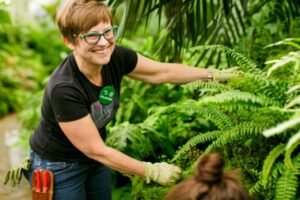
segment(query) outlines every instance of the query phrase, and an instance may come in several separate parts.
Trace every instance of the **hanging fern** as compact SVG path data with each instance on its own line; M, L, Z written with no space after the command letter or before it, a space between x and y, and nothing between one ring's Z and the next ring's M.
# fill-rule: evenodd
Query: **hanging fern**
M261 182L264 188L265 186L266 188L269 179L269 175L271 171L271 169L275 162L278 157L284 153L286 144L279 144L279 145L272 149L269 154L264 161L264 163L262 171L262 175Z
M198 145L199 144L215 140L217 138L222 134L222 131L210 131L212 132L207 132L204 134L200 134L192 138L184 145L183 145L173 158L172 161L173 162L174 162L179 158L183 156L194 147Z

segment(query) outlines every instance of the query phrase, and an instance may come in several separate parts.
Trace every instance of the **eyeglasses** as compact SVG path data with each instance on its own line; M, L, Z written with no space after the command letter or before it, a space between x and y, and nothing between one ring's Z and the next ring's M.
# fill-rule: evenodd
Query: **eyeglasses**
M104 29L103 32L92 32L84 34L80 34L79 38L84 38L85 41L89 44L97 44L101 37L102 36L108 41L112 41L116 37L118 26L114 25L112 27Z

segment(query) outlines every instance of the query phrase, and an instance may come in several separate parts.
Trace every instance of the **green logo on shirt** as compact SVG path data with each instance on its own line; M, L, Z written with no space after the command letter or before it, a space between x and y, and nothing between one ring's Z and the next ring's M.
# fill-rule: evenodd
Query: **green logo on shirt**
M113 87L111 86L105 86L100 92L99 96L99 100L102 105L107 105L114 101L115 95L115 91Z

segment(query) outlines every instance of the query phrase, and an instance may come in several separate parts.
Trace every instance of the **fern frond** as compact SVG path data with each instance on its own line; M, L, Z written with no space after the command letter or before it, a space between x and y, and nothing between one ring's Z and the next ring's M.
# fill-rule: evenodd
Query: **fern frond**
M252 87L254 85L255 87L254 94L258 94L263 95L269 98L269 103L275 106L281 106L281 104L285 102L286 96L286 90L287 92L289 86L286 80L282 80L282 79L279 80L269 79L263 74L256 74L248 72L247 72L242 75L251 83Z
M275 200L292 200L296 199L297 189L299 185L298 179L299 171L300 170L294 169L288 169L286 170L285 170L281 177L280 177L276 183L275 196Z
M208 106L198 105L194 102L192 102L190 101L180 105L177 104L170 106L170 109L173 109L181 111L190 111L195 113L200 116L199 117L209 120L213 123L220 129L222 130L232 126L232 122L231 122L230 118L221 112L213 108Z
M300 45L299 45L295 42L299 42L300 40L299 38L286 38L282 40L268 45L263 48L267 48L274 47L282 45L287 45L295 47L300 50Z
M283 57L281 58L283 59L275 60L271 60L264 63L267 64L274 64L268 69L267 73L267 77L270 77L271 74L278 69L282 67L288 66L289 63L294 63L294 65L296 68L299 64L299 59L298 59L294 57L289 56L285 56Z
M296 117L298 118L291 119L280 124L273 128L265 130L264 132L263 130L263 134L265 137L269 137L274 135L279 134L292 127L300 123L300 117Z
M198 145L199 144L215 140L217 138L222 134L222 131L210 131L212 132L207 132L203 134L198 134L200 135L195 136L189 140L188 140L186 144L182 146L178 152L175 155L172 160L172 162L176 161L179 158L185 154L193 148L191 147L194 147Z
M261 180L258 180L257 182L248 189L249 193L252 195L256 193L257 193L262 190L263 187L262 186Z
M300 103L300 96L299 96L295 98L290 101L284 108L284 109L288 109L296 105L299 105Z
M290 94L294 92L299 90L300 89L300 85L295 85L291 87L286 93L286 94Z
M276 160L280 155L284 153L285 149L285 144L280 144L271 150L269 154L264 161L262 172L262 175L261 182L264 188L265 186L266 188L268 181L269 175L271 171L271 169L274 164Z
M239 124L231 129L225 131L214 141L206 148L205 153L209 153L210 152L214 149L221 147L229 143L231 143L235 141L246 140L250 135L252 136L256 136L260 134L266 127L266 125L262 124L263 123L259 124L250 122L245 122L240 124Z
M138 125L130 124L127 122L125 122L117 126L112 127L108 136L106 142L107 145L116 149L123 152L126 151L130 151L131 155L135 157L136 158L141 159L147 156L154 154L154 148L149 137L148 137L143 133L143 129Z
M226 109L231 111L241 109L254 109L258 107L265 106L266 106L268 101L266 99L258 97L251 93L234 90L235 91L226 91L213 96L206 96L199 100L199 103L203 105L212 105L221 106L221 108Z
M202 46L198 46L191 48L191 51L208 50L214 50L212 51L222 52L228 55L233 59L236 61L236 62L243 70L255 72L259 74L260 73L258 68L257 67L256 63L255 63L247 57L244 55L235 51L232 49L222 45L204 45Z
M286 147L286 151L285 155L284 162L287 167L288 168L292 168L294 167L292 161L292 157L291 159L292 154L296 148L300 145L300 132L297 133L289 139L289 141Z
M213 92L217 92L229 90L231 89L230 87L224 84L223 84L216 82L211 82L197 81L193 81L195 82L191 82L182 86L185 90L186 89L194 91L200 91L205 92L203 91Z

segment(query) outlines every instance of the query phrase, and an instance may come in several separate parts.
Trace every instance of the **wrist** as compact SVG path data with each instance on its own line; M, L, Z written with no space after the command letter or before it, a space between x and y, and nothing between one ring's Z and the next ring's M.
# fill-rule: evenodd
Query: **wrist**
M209 82L213 81L213 73L211 69L208 69L207 72L207 81Z

